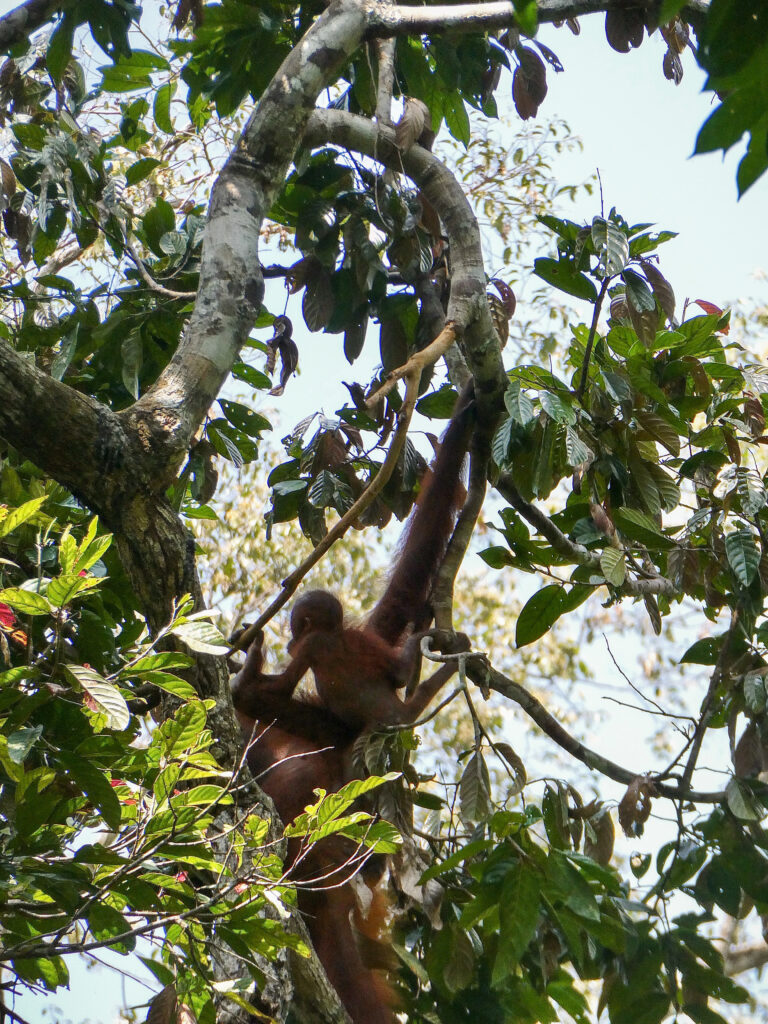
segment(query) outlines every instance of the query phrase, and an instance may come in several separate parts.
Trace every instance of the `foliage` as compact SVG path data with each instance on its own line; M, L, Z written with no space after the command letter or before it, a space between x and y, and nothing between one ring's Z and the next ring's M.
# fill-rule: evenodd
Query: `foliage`
M767 696L768 501L763 470L768 383L728 335L728 314L706 301L679 311L656 250L673 235L601 210L587 226L554 216L549 170L536 147L511 161L545 189L540 224L554 236L553 252L533 263L539 281L581 305L566 343L544 345L548 368L524 360L507 265L495 277L495 329L512 336L503 413L493 435L490 477L506 503L483 559L493 571L520 570L543 582L516 617L516 646L535 645L592 595L641 601L655 633L678 603L694 605L717 630L690 646L680 660L712 669L701 709L667 769L636 778L584 750L501 678L480 681L522 704L555 743L627 788L617 814L626 835L641 836L655 800L673 798L677 830L655 859L633 859L630 876L613 851L612 807L556 779L531 789L522 759L477 711L465 678L468 712L456 776L441 790L416 754L415 733L369 737L358 753L370 776L319 799L286 833L313 841L336 831L389 854L401 847L393 827L352 806L359 794L375 788L398 828L408 829L415 808L426 846L395 869L422 878L396 929L401 1004L410 1021L555 1021L563 1013L584 1022L605 1010L612 1024L652 1024L683 1013L696 1022L722 1021L714 1006L746 999L710 938L714 913L765 915ZM215 992L243 1004L260 971L253 959L305 948L280 917L294 903L266 822L241 805L241 779L216 764L213 710L188 681L197 655L222 653L222 636L183 599L166 627L151 636L108 534L78 501L9 446L3 449L0 522L0 762L4 839L0 920L15 984L53 990L67 981L66 955L105 946L127 955L147 935L162 949L147 965L203 1021L213 1020ZM93 1L69 5L44 39L20 42L0 71L0 115L12 135L12 154L0 164L4 230L1 338L41 370L107 409L125 412L158 380L188 329L199 283L209 171L224 161L238 126L324 5L179 4L195 14L195 30L154 49L135 46L133 5ZM326 145L299 151L271 209L272 225L293 262L266 270L283 279L307 330L337 335L348 365L372 347L384 373L397 369L437 334L427 298L450 289L451 257L437 212L423 193L372 160ZM532 214L521 182L522 217L511 222L498 208L515 190L495 183L508 157L471 138L471 116L495 117L500 68L513 68L513 101L525 118L538 111L556 55L510 30L399 35L396 45L396 97L424 104L434 132L444 127L459 147L456 171L511 257ZM378 474L403 401L396 390L373 409L366 402L368 380L356 380L333 420L311 413L285 437L279 463L270 467L266 559L293 522L316 544ZM231 374L249 393L219 396L166 495L169 505L191 519L214 522L218 459L237 469L257 461L271 421L253 406L282 395L301 356L289 316L263 308L254 328L273 327L269 344L250 338ZM742 192L765 170L765 18L744 41L745 0L715 0L700 51L713 88L730 90L701 131L698 149L726 148L750 130L750 146L738 173ZM381 528L412 508L427 461L409 440L387 485L355 525ZM372 116L378 67L368 45L356 51L331 90L336 109ZM698 792L695 769L708 730L729 730L735 770L723 792ZM457 392L429 369L423 374L418 411L437 422L448 418ZM622 4L608 14L607 39L620 50L638 44L649 25ZM682 3L663 3L668 77L677 78ZM222 988L211 949L215 938L240 957L245 979ZM147 685L161 690L166 704L162 724L144 729L135 712ZM84 22L109 61L94 75L79 43ZM515 0L520 28L533 34L536 5ZM506 767L503 791L485 761L492 751ZM240 581L252 571L242 550L230 558ZM182 190L179 175L192 164L205 170ZM224 604L231 600L233 580L214 581ZM412 898L432 888L440 907Z
M2 480L2 498L20 503L0 506L0 548L4 554L0 595L0 646L5 664L0 676L0 770L3 816L2 899L3 961L12 983L53 991L68 983L67 957L107 947L123 955L138 954L162 986L174 980L179 998L202 1020L214 1021L212 942L215 933L253 965L253 953L273 958L286 946L306 952L299 938L290 935L268 910L275 900L292 900L279 857L269 841L269 823L242 807L239 838L222 829L219 811L240 801L239 778L219 768L212 753L213 738L205 723L210 702L202 702L183 675L193 658L166 648L168 637L179 637L192 653L222 650L220 633L184 600L170 624L151 638L133 611L108 536L58 486L23 480L6 465ZM392 850L391 829L370 825L370 814L344 815L362 787L375 788L376 778L318 803L314 816L293 826L293 836L315 835L320 820L324 834L339 831L376 849ZM149 686L175 698L175 709L159 727L148 732L128 707ZM248 982L229 995L245 1006ZM229 850L223 865L213 853L220 842Z

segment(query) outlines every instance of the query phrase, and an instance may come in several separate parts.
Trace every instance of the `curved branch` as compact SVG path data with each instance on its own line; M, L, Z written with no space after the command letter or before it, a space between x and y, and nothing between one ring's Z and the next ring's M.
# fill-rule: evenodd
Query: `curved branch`
M315 146L330 143L356 151L410 177L437 211L445 227L451 254L451 287L446 319L453 323L474 377L480 418L496 419L506 381L497 335L492 324L486 298L486 281L479 228L474 213L458 181L445 165L429 151L415 144L403 153L396 147L394 130L385 126L378 127L365 118L336 110L316 110L309 119L304 139L306 145Z
M614 781L627 785L644 773L625 769L587 747L565 730L562 726L539 701L522 686L492 667L480 663L472 659L467 660L467 675L480 687L489 687L518 704L522 709L543 731L571 756ZM650 778L657 793L666 798L678 801L682 800L712 804L721 802L725 797L725 792L700 792L658 781L650 774Z
M378 5L374 11L369 32L370 36L415 35L446 30L483 31L509 26L515 23L514 5L508 0L494 0L487 3L467 3L454 5L417 7ZM548 23L578 16L606 12L611 9L626 6L623 0L538 0L538 19L540 23ZM699 33L706 19L709 9L708 0L688 0L680 12L686 21ZM634 0L632 5L653 11L658 8L658 0Z
M332 82L361 43L371 12L358 0L333 0L283 61L246 124L235 147L213 187L205 231L197 298L187 329L174 356L157 381L124 415L127 422L147 439L147 443L170 454L171 460L181 460L197 427L219 391L260 310L265 288L258 257L260 226L283 183L297 145L322 89Z

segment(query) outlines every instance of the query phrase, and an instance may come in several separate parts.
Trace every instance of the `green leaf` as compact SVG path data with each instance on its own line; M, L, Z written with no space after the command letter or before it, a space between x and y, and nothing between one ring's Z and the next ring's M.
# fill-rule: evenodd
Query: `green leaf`
M500 928L499 935L499 947L493 967L493 983L497 984L514 971L534 936L539 917L541 900L540 881L537 872L521 863L506 875L503 883L499 905Z
M556 422L572 425L576 423L576 414L571 405L557 394L552 392L545 391L540 394L540 399L542 407L549 417Z
M7 737L7 745L8 753L12 761L17 764L21 764L25 759L39 738L43 731L43 725L26 728L10 733Z
M62 77L71 59L74 28L75 23L72 18L65 14L53 32L49 41L46 56L46 67L57 85L61 83Z
M697 641L687 649L680 659L680 663L696 664L703 665L715 665L722 645L723 639L722 635L715 637L706 637Z
M737 818L744 821L760 821L766 816L766 810L747 785L737 778L731 778L726 788L726 799L729 810Z
M651 312L656 310L656 300L646 280L635 271L628 269L623 272L622 277L625 283L627 297L637 312Z
M594 453L581 438L572 426L566 426L565 440L566 444L566 456L568 463L571 467L576 467L594 458Z
M62 608L69 604L78 594L99 586L103 580L92 576L80 576L76 574L64 574L50 581L46 590L46 597L55 608Z
M156 124L160 130L168 134L174 134L174 126L170 116L170 105L174 90L174 83L168 82L157 90L154 100L153 107L153 116Z
M108 727L117 731L121 731L126 728L130 721L130 713L125 701L116 686L106 680L94 670L89 667L77 665L65 665L64 670L88 695L92 709L106 716Z
M156 167L161 166L161 161L155 158L147 157L136 161L125 171L126 182L130 187L144 180L150 176Z
M219 398L219 403L227 419L235 428L252 437L259 439L263 431L271 429L271 424L265 417L251 410L241 403Z
M501 569L514 563L514 561L508 550L502 546L493 546L478 553L482 560L493 569Z
M32 518L45 502L48 496L42 496L27 501L9 512L0 522L0 538L5 537L15 529Z
M639 510L627 507L619 507L612 510L613 520L615 524L627 538L638 541L651 549L667 549L677 547L675 541L663 534L658 525L652 518Z
M597 290L593 282L582 273L576 270L574 264L566 259L558 261L548 258L537 258L534 263L534 273L548 283L561 290L578 298L584 299L594 303L597 298Z
M171 633L179 638L195 652L216 655L224 655L229 647L227 641L218 629L210 622L201 619L183 623L171 629Z
M236 362L232 368L232 376L236 379L243 381L256 390L268 390L272 387L272 383L269 377L261 371L243 362Z
M629 256L629 242L626 236L619 226L613 221L599 217L595 217L592 222L591 233L596 252L604 268L607 277L612 277L621 272L626 266Z
M491 804L490 778L486 762L481 751L477 750L468 761L459 782L459 798L460 812L463 822L481 822L485 820L490 812Z
M534 409L532 401L522 389L518 381L511 381L504 395L505 405L512 421L524 426L534 417Z
M760 561L760 552L755 542L753 535L749 529L740 529L732 532L725 537L725 544L727 559L737 578L744 587L749 586L756 574Z
M526 603L519 615L516 627L516 647L522 647L536 640L549 630L562 612L564 595L565 591L560 585L551 584L534 594Z
M638 421L645 431L658 441L675 457L680 454L680 438L677 430L658 415L651 412L640 411L635 415Z
M20 588L7 588L0 591L0 603L5 603L21 614L28 615L35 615L52 614L52 609L47 599L41 594Z
M624 583L626 578L626 564L623 552L613 547L608 547L601 552L600 561L601 569L608 583L618 587Z
M107 825L113 830L117 830L120 826L122 812L119 800L108 776L92 763L63 751L60 757L69 775L80 789L87 795L93 805L98 809Z

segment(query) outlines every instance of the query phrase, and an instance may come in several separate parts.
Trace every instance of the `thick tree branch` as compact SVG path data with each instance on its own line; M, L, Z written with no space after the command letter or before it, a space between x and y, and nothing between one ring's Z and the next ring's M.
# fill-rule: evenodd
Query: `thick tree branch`
M478 686L489 687L518 704L527 715L553 740L569 754L592 769L619 783L628 784L644 773L625 769L587 747L566 731L538 700L523 687L495 669L474 659L467 659L467 674ZM707 792L689 791L685 788L655 780L651 773L650 778L657 792L661 796L678 801L682 799L699 803L720 803L725 797L724 792Z
M31 34L46 23L58 12L72 5L72 0L27 0L0 18L0 50L5 51L17 43L29 38Z
M492 0L492 2L420 7L380 5L373 13L369 30L370 36L401 35L415 35L446 30L475 31L487 31L512 25L515 21L513 4L504 0ZM538 18L540 23L548 23L574 17L605 12L613 8L626 6L622 0L538 0ZM699 32L706 18L709 7L707 0L690 0L681 11L682 16ZM659 5L658 0L635 0L633 6L655 10Z
M405 173L416 183L440 216L448 236L451 256L451 286L446 319L454 324L475 381L481 417L495 418L506 382L498 339L492 324L486 298L486 280L479 229L472 209L460 185L446 166L427 150L417 145L402 153L394 143L394 130L384 127L379 128L367 119L336 110L316 110L310 118L305 136L305 143L315 147L329 142L374 158L385 166Z
M265 290L258 257L260 225L284 181L296 147L322 89L333 81L361 42L367 22L366 8L357 0L334 0L287 56L263 94L212 190L202 255L197 299L186 332L174 356L156 383L125 415L151 445L170 451L172 463L181 460L197 428L222 385L259 312Z
M94 399L56 380L37 369L32 361L15 352L6 341L0 339L0 437L69 489L89 507L104 515L112 507L105 484L105 475L125 459L126 439L119 417L108 408Z

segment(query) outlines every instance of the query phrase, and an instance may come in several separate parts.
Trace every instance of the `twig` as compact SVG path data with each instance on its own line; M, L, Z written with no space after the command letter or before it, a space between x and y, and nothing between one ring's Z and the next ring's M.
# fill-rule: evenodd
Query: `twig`
M643 773L624 768L587 747L567 732L541 703L521 685L513 681L491 666L480 666L469 660L466 671L476 685L489 687L516 702L542 730L547 735L572 756L586 765L613 780L627 785ZM658 795L677 801L683 800L712 804L721 802L724 798L724 792L707 792L689 791L682 778L676 786L657 782L658 776L650 774Z
M455 329L450 323L440 335L426 348L414 354L405 366L395 372L397 379L406 378L406 394L397 416L396 426L388 452L378 472L365 490L345 514L337 522L303 562L282 581L282 590L256 621L244 631L227 653L227 657L249 645L280 608L286 604L308 572L373 502L389 480L395 468L406 441L409 426L418 396L419 383L423 370L437 360L455 340Z
M430 365L452 345L456 337L455 326L448 321L440 334L431 344L424 349L416 352L410 357L407 363L387 374L382 384L366 401L367 408L372 409L391 392L398 381L404 378L412 376L418 370L419 374ZM439 346L440 350L434 359L430 356L434 346Z
M609 283L610 279L607 275L602 282L599 294L595 303L590 329L583 361L580 382L576 392L576 397L581 401L586 386L589 364L597 328L597 324Z
M136 267L141 277L150 289L155 292L166 297L174 299L183 299L190 300L196 297L197 292L179 292L171 290L160 284L149 274L143 261L136 251L130 239L126 236L124 240L125 246L133 260Z

